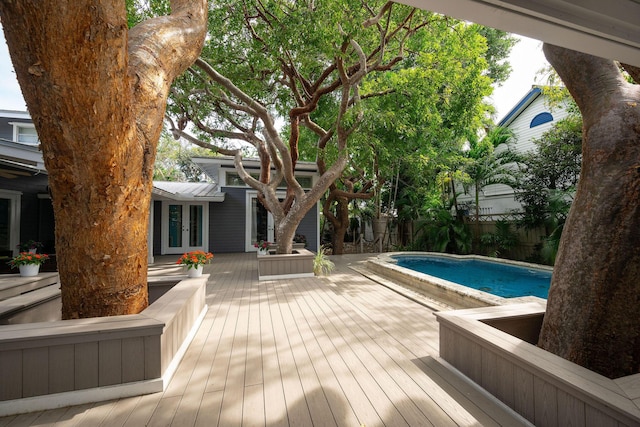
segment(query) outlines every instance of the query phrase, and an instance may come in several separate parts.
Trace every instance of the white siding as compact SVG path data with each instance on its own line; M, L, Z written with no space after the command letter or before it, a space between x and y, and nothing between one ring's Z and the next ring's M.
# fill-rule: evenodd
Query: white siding
M533 140L541 138L542 134L549 130L560 120L568 115L566 109L558 107L551 108L546 105L544 95L538 94L506 127L512 130L515 136L515 143L512 148L517 152L522 153L536 149ZM479 202L481 214L498 214L507 213L514 210L521 210L521 204L513 199L513 190L505 185L497 184L484 187L480 193ZM537 115L548 111L553 117L552 121L531 128L530 124ZM474 203L473 186L468 194L463 194L458 199L460 203Z
M535 149L533 142L534 139L539 139L543 133L552 128L555 123L567 116L566 110L555 107L551 110L545 103L544 96L540 94L522 113L509 124L508 128L512 130L516 136L516 140L515 151L523 153ZM550 122L530 128L530 124L534 117L543 112L548 112L552 114L554 120Z

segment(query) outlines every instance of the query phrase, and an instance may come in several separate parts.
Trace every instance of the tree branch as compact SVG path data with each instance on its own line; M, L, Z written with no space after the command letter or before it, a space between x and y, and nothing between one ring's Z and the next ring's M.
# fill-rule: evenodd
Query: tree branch
M543 51L548 61L556 70L572 96L580 108L585 122L591 122L599 119L599 112L592 106L602 105L603 101L610 104L625 98L625 92L629 85L623 77L614 61L598 57L545 43L543 47ZM603 96L607 99L599 99Z

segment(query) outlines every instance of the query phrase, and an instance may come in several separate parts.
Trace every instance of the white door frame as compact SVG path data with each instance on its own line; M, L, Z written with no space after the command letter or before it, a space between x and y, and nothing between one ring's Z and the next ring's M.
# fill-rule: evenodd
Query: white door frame
M245 239L245 252L254 252L258 250L254 246L254 242L252 239L252 229L254 216L252 209L252 199L257 199L258 191L246 191L246 202ZM272 214L267 211L267 240L274 243L274 219ZM284 197L284 193L277 192L278 197Z
M21 200L22 192L7 190L0 190L0 198L10 200L9 215L9 227L8 231L9 233L8 250L12 250L15 256L17 253L17 247L20 237L20 226Z
M162 200L162 221L161 228L162 254L181 254L185 252L196 250L208 250L209 224L209 202L170 201ZM169 232L169 205L178 205L182 206L183 223L182 232L182 239L183 245L180 247L170 247L168 238ZM189 206L202 206L202 246L189 246Z

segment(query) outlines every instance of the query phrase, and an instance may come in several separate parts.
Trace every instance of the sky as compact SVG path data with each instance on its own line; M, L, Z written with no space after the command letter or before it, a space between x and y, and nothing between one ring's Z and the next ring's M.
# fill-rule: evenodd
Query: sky
M547 64L542 51L542 43L533 39L517 36L521 41L513 47L508 61L512 64L512 72L510 78L500 87L495 88L491 99L497 111L496 116L496 122L503 118L531 88L536 82L536 73ZM10 59L3 32L0 30L0 109L26 111L26 105L23 99Z
M4 37L4 33L0 30L0 109L7 110L11 110L26 111L26 106L20 89L17 80L9 55L7 46Z
M509 57L509 61L512 67L512 71L509 78L502 86L494 88L494 92L490 98L496 108L497 112L496 122L500 121L529 91L533 85L544 83L537 74L541 70L549 65L542 51L542 42L537 40L517 35L515 36L520 40L512 49Z

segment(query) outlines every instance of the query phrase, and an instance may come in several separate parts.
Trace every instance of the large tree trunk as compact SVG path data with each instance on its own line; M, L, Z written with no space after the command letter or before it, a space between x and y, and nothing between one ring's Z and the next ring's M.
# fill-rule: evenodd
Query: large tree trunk
M539 344L547 350L592 370L612 378L638 373L640 366L640 280L640 124L640 89L625 81L614 62L546 44L544 50L547 58L557 71L579 106L583 116L583 155L581 175L575 199L565 226L555 267Z
M336 204L335 209L335 215L331 210L331 203L325 203L323 207L323 212L326 218L331 222L333 230L332 237L332 255L339 255L344 254L344 241L349 225L349 212L348 207L349 201L346 197L334 196L330 194L328 200L335 200Z
M6 39L19 82L29 110L39 135L50 186L56 225L56 252L62 292L63 318L91 317L137 313L147 306L147 232L154 161L169 88L173 79L195 60L202 47L206 28L206 1L172 1L172 16L147 20L128 31L124 1L119 0L43 2L34 0L0 2L0 10Z
M291 254L293 250L293 239L298 226L304 215L304 212L300 218L291 214L287 215L280 220L276 220L275 229L275 234L277 246L277 254Z

